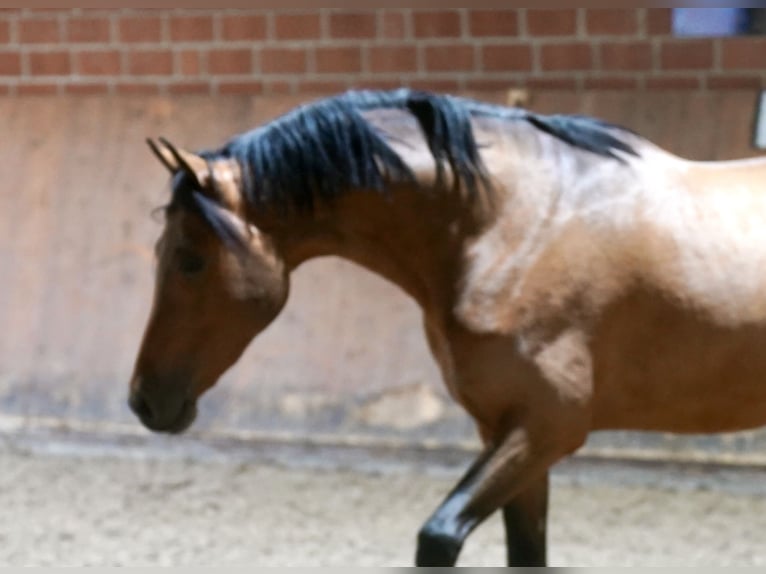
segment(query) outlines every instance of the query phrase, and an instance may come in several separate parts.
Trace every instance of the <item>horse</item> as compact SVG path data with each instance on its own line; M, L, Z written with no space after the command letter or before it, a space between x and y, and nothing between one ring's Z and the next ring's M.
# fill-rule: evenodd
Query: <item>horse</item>
M545 566L549 468L582 447L590 431L613 429L711 434L766 425L766 159L702 163L679 158L628 129L584 116L546 115L449 95L402 89L392 91L352 91L306 104L215 149L194 154L161 138L147 143L171 175L171 197L158 243L155 296L130 385L129 404L145 426L157 432L182 433L194 420L198 398L237 360L253 338L277 317L288 299L290 273L309 258L341 256L393 281L421 307L426 338L450 394L474 420L484 449L417 534L416 565L452 566L471 531L492 513L502 510L509 566Z

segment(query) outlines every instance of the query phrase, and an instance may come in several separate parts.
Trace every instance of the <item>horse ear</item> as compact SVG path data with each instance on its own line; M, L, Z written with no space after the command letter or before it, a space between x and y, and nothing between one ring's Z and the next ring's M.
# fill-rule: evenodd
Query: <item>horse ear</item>
M169 149L162 144L150 138L147 138L146 142L153 153L166 168L173 174L177 173L181 169L176 159Z
M207 161L201 157L185 150L178 148L164 138L161 137L156 141L150 139L146 140L150 148L155 155L172 174L176 174L180 171L184 171L191 175L195 178L201 189L205 189L210 177L210 173Z

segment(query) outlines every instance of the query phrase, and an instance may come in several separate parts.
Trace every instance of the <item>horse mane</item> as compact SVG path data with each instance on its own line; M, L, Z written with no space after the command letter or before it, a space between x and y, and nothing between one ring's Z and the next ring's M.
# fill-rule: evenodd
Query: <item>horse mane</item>
M415 182L415 175L404 160L388 146L385 136L365 120L362 112L377 109L399 109L411 113L418 122L437 165L437 183L444 181L447 165L452 170L454 188L462 186L474 194L481 183L489 187L489 179L479 153L480 146L475 139L471 123L472 117L490 117L531 124L541 131L574 147L609 159L624 160L617 152L632 155L639 155L619 134L622 128L583 116L543 116L518 108L510 108L482 103L475 100L406 89L390 91L352 91L302 106L259 128L235 137L219 150L201 153L208 160L218 157L234 158L239 164L243 175L243 192L246 200L252 205L270 205L312 211L317 200L330 201L350 189L363 188L384 193L390 181Z

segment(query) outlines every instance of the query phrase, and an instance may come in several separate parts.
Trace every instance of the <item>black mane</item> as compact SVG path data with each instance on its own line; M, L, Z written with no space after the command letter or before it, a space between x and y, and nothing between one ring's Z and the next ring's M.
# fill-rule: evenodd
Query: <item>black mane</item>
M374 109L400 109L410 112L418 121L437 164L438 181L443 179L447 165L454 175L454 184L475 192L480 183L488 184L487 172L482 163L470 121L472 117L490 117L527 122L544 132L577 148L611 159L623 161L618 152L637 156L636 150L616 135L622 129L590 118L577 116L541 116L522 109L490 105L468 99L403 89L392 91L352 91L300 107L262 127L236 137L220 150L202 153L205 158L228 157L236 159L242 169L244 194L249 203L311 210L317 200L329 201L353 187L385 192L387 181L414 181L415 177L405 161L393 151L382 134L365 120L361 112Z

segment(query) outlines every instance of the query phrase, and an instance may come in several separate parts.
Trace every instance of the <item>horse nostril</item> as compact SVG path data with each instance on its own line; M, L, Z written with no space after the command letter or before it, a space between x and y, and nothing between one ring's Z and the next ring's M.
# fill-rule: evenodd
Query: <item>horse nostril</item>
M151 421L153 417L152 409L150 408L149 404L141 394L136 392L132 394L129 399L129 406L138 417L143 420Z

